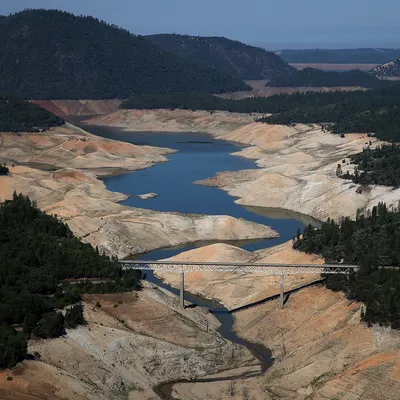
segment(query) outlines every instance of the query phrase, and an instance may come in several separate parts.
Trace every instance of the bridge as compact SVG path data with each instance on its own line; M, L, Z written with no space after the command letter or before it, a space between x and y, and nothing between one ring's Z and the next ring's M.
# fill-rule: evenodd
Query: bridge
M175 272L180 273L180 305L184 308L184 274L192 272L223 272L244 274L253 273L264 273L268 275L280 276L280 301L283 308L284 302L284 275L309 274L347 274L360 268L355 265L333 264L303 264L253 263L231 263L209 262L191 262L169 261L150 261L128 260L121 260L119 262L123 270L133 269L147 271L145 270Z

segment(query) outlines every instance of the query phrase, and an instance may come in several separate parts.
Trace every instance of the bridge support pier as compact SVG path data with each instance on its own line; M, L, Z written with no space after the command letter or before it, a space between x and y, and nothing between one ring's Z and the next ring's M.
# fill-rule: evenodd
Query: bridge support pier
M183 309L185 307L184 292L184 273L182 270L180 273L180 305Z
M280 276L280 300L281 306L283 309L284 305L284 275L283 272Z

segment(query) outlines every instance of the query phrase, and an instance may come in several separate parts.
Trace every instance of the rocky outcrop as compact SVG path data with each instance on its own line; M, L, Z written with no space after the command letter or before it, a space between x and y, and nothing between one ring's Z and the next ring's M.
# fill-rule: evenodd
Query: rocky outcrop
M147 194L142 194L138 195L138 197L144 200L145 200L157 197L159 195L156 193L145 193Z

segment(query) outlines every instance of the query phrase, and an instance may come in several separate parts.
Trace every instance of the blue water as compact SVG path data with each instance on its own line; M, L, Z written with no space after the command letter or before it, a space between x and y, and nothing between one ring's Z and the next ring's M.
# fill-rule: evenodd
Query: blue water
M85 129L97 135L136 144L165 147L177 150L177 152L168 156L169 162L156 165L150 168L103 179L109 190L132 195L121 203L125 205L167 212L172 211L183 213L190 213L216 215L229 215L270 226L281 234L279 239L250 241L230 242L252 252L253 251L285 242L292 239L299 228L303 230L305 225L309 223L316 224L315 220L303 215L282 210L259 207L243 207L234 203L235 199L222 190L192 183L195 181L213 177L216 173L224 171L234 171L257 168L255 162L229 154L239 151L241 147L234 143L215 139L209 135L196 133L134 132L123 132L114 128L97 126L83 125ZM139 257L142 259L158 259L172 256L179 253L204 244L204 242L179 247L157 250ZM141 199L136 195L152 192L159 194L156 198L145 200Z

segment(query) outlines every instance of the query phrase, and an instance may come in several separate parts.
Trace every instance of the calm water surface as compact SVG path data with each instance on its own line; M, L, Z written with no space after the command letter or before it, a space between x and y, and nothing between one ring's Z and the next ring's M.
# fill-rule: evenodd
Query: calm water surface
M141 145L149 145L174 149L178 152L168 156L169 162L156 165L149 168L103 179L109 190L121 192L132 196L121 203L125 205L161 211L173 211L183 213L190 213L216 215L228 215L270 226L280 233L280 238L269 240L245 241L232 243L250 251L253 251L285 242L293 238L299 227L302 231L306 224L317 222L309 217L284 210L259 207L244 207L236 204L233 197L220 189L193 184L194 181L213 177L216 173L224 171L234 171L258 168L252 160L229 155L243 148L235 143L214 139L210 135L197 133L135 132L124 132L115 128L87 125L81 125L88 131L96 135ZM157 250L139 257L143 259L154 259L172 256L182 251L196 247L205 243L198 243L180 247ZM141 200L137 195L155 191L159 195L155 199Z

